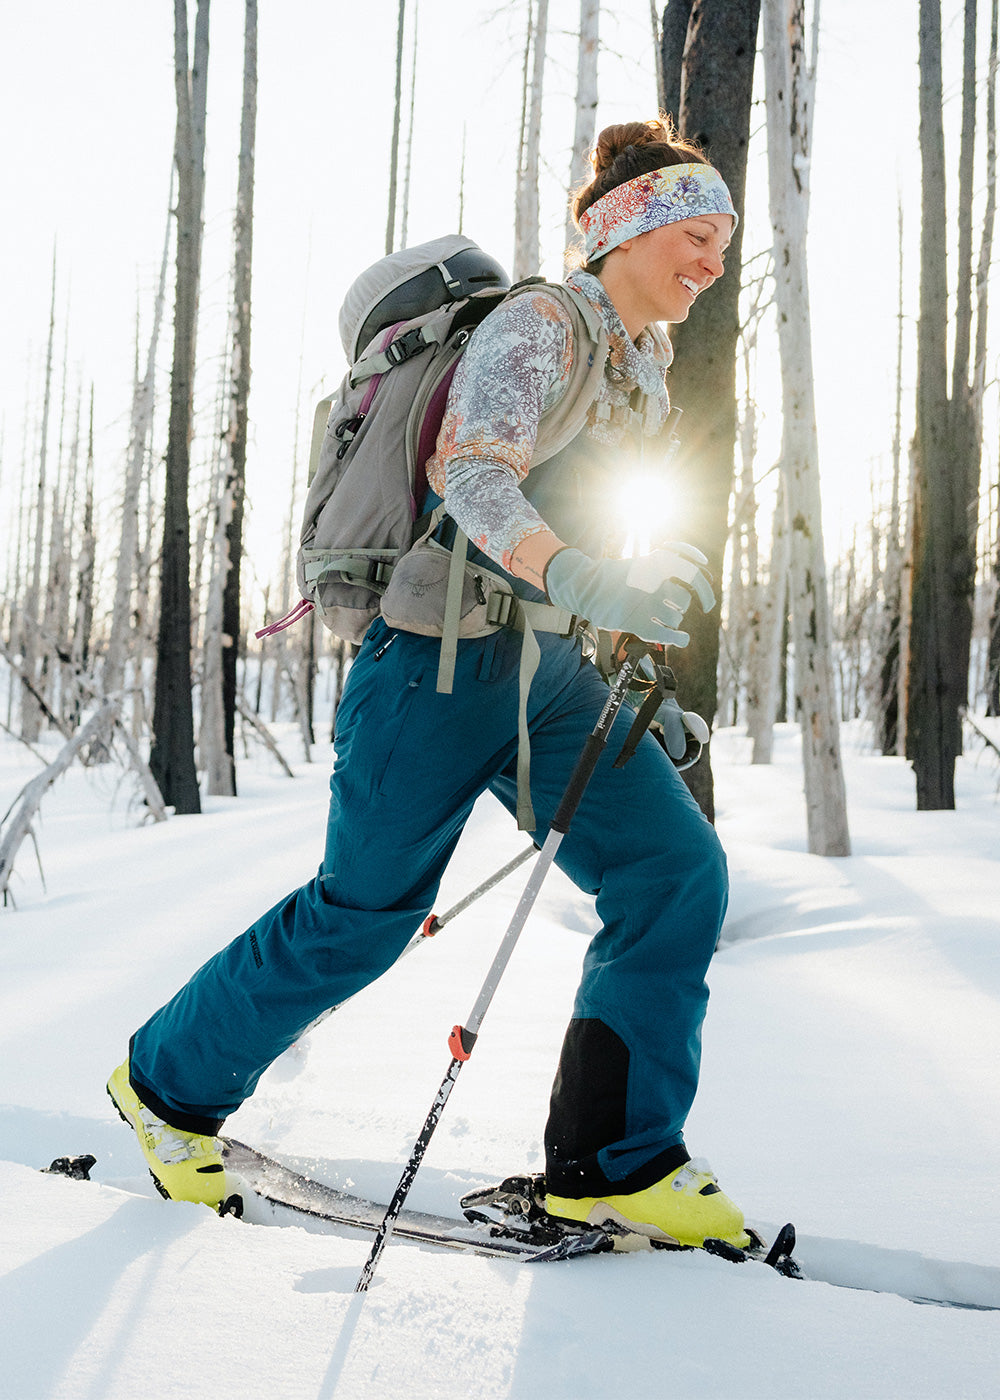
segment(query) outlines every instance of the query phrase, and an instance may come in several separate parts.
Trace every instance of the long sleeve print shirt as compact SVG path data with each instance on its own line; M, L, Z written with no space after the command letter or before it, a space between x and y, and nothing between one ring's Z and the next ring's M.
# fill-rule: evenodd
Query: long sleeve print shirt
M519 490L531 466L540 417L564 392L573 360L572 323L558 299L540 289L503 303L478 326L456 371L435 453L426 466L429 485L443 500L448 512L476 547L509 572L514 551L527 537L550 528ZM589 412L586 432L598 442L616 444L626 430L621 422L601 411L601 404L613 409L626 406L638 387L659 410L646 425L646 432L658 432L670 410L664 375L672 357L669 342L644 330L633 343L598 278L578 271L566 280L598 310L608 334L610 350L600 390Z

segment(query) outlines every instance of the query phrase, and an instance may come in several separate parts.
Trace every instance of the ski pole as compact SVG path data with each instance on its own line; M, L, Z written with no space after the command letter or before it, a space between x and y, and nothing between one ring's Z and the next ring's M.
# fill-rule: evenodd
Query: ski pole
M519 867L540 849L533 844L525 849L439 917L432 912L425 920L419 932L403 952L408 952L425 938L432 937L450 921Z
M587 738L554 817L536 863L465 1026L456 1025L448 1036L452 1059L377 1232L373 1246L356 1285L355 1293L366 1293L427 1148L462 1067L471 1055L483 1020L545 878L592 775L645 648L640 644L626 657L595 726Z
M528 860L539 848L533 844L511 860L440 916L433 913L429 914L418 931L404 948L399 960L412 952L425 941L433 936L450 921ZM306 1029L303 1035L314 1030L352 998L348 998L322 1012Z

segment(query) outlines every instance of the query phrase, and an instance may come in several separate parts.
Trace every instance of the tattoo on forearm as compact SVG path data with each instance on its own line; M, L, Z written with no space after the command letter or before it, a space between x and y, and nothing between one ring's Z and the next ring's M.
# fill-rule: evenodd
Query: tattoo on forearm
M543 586L544 570L526 559L519 552L514 554L513 560L517 567L519 577L534 584L540 588Z

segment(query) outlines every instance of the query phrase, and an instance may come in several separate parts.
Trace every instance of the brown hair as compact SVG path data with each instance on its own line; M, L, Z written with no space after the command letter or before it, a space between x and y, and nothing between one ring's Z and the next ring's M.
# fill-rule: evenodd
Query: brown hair
M696 143L680 137L669 116L662 114L656 118L613 125L602 130L590 156L594 177L576 191L572 201L573 218L579 224L580 217L591 205L614 188L636 177L670 165L707 161L706 155ZM589 271L598 271L603 259L596 259L585 265Z

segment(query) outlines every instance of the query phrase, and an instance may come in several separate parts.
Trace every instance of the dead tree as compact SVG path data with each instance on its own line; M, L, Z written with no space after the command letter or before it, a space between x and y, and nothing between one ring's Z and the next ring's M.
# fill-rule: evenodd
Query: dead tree
M6 906L9 898L9 884L17 852L26 837L33 834L33 823L45 794L59 776L69 768L75 757L84 751L90 743L98 740L117 724L125 741L129 762L134 768L142 786L149 812L154 821L163 821L166 816L161 795L137 747L120 723L119 701L109 699L80 727L70 736L58 755L46 768L27 783L0 822L5 827L0 838L0 893Z
M996 136L996 87L998 71L998 0L992 0L990 50L987 89L987 109L986 176L987 200L976 282L977 302L976 345L974 375L974 397L981 424L986 364L986 335L987 327L986 302L996 204L997 145ZM998 492L997 530L995 536L992 586L994 590L993 603L987 627L986 660L986 713L992 716L1000 715L1000 492Z
M193 596L200 599L202 595L202 575L207 562L208 579L201 625L201 644L200 648L198 762L206 792L212 795L233 795L233 777L225 750L222 689L223 625L223 596L228 569L227 530L232 504L228 483L228 447L225 429L228 393L231 375L231 343L233 319L231 310L224 344L220 358L220 378L212 440L215 449L210 467L210 483L206 507L199 517L192 582Z
M54 476L50 497L44 592L40 635L43 642L40 684L52 708L65 715L66 679L64 668L58 663L58 651L65 650L68 622L68 601L71 569L69 560L70 548L68 522L71 518L70 505L76 453L79 445L79 406L76 417L77 429L73 444L67 447L68 419L68 313L64 331L58 434Z
M986 643L986 715L1000 715L1000 530L997 534L996 551L993 557L993 580L994 588L992 613L990 613L989 632Z
M230 372L229 422L225 436L226 454L225 477L220 506L222 586L219 633L210 640L206 632L206 663L209 644L219 650L218 695L219 732L211 734L210 753L205 753L206 730L202 729L202 757L209 793L235 796L235 727L238 656L241 632L240 601L250 369L252 243L257 80L257 1L246 0L243 94L236 215L234 229L234 281L233 338Z
M40 656L39 633L42 571L44 551L47 487L47 467L49 420L51 402L52 366L55 324L56 258L53 251L52 284L39 455L34 523L34 541L29 583L24 595L23 616L23 654L22 669L27 682L22 688L21 735L29 744L37 741L41 728L41 711L39 706L36 682Z
M758 718L761 611L765 587L760 568L757 484L754 475L757 455L758 417L754 383L758 327L771 299L764 291L770 284L770 268L762 276L751 278L748 311L741 331L740 346L743 370L742 403L738 424L739 478L734 487L731 539L731 582L727 604L727 621L724 633L729 682L732 687L732 721L735 725L744 708L748 734L752 733ZM720 694L725 688L720 674Z
M657 92L662 111L671 116L676 125L680 126L681 91L684 72L683 61L692 9L694 0L667 0L658 29L659 33ZM657 26L654 26L654 43L656 39Z
M707 553L714 576L721 580L727 540L737 425L736 362L744 222L740 220L727 253L725 278L693 306L687 321L670 330L676 354L671 371L671 397L684 411L681 452L677 458L678 496L691 504L677 531ZM661 56L667 107L676 113L682 134L700 142L727 182L738 210L744 203L753 75L761 0L670 0L663 13ZM717 675L720 644L720 612L718 608L706 616L692 608L685 621L692 639L687 649L672 655L684 706L699 712L711 723L717 708ZM714 793L709 754L683 775L707 817L714 819Z
M123 688L132 627L133 597L139 554L139 510L147 452L152 432L156 363L166 290L174 190L174 171L172 167L167 220L145 365L141 380L138 371L138 326L136 343L137 361L131 413L130 436L124 490L111 624L102 675L102 688L105 696L113 696Z
M190 527L188 490L203 208L209 0L197 0L193 61L189 70L187 0L175 0L175 86L177 105L176 154L178 185L177 216L177 255L174 338L166 471L156 676L150 765L166 801L180 814L201 811L194 754L191 654Z
M920 296L918 340L916 427L914 437L915 489L913 520L912 591L907 737L907 755L914 767L919 810L954 809L954 764L961 750L961 712L967 701L976 561L980 451L979 430L969 371L972 306L972 226L976 2L966 0L962 123L959 158L957 282L950 396L948 388L948 313L945 149L943 128L940 0L920 0L920 134L922 197Z
M782 391L782 472L790 550L789 588L794 655L795 708L801 729L809 851L814 854L836 856L850 855L845 789L840 750L832 640L823 543L806 246L810 128L815 68L807 62L804 47L804 0L763 0L770 206L773 237ZM814 45L819 13L813 11Z
M534 12L529 2L528 38L525 54L525 76L515 209L514 281L538 272L540 258L539 205L539 167L545 55L547 40L548 0L537 0ZM530 51L530 84L528 81Z
M761 581L757 596L748 685L748 735L752 743L751 764L771 764L773 753L773 726L782 708L788 588L790 541L786 518L784 487L780 477L773 517L767 582Z
M408 240L409 209L415 122L415 104L418 44L418 28L419 6L418 0L414 0L413 15L413 24L406 156L403 185L402 207L400 221L400 248L406 248ZM464 167L464 125L463 127L463 169Z
M94 520L94 390L91 384L90 396L81 537L77 565L77 576L72 645L72 659L75 673L86 672L90 668L94 611L96 544ZM78 719L82 701L78 683L75 687L74 720Z
M397 38L396 46L395 87L394 113L390 157L390 165L387 220L385 242L385 251L387 255L393 252L395 245L396 210L398 169L399 142L401 119L403 48L405 23L405 0L398 0Z
M883 754L897 754L902 736L901 715L905 715L905 684L901 686L904 673L901 663L900 638L903 556L901 474L902 454L902 396L904 297L903 238L903 212L900 204L898 215L898 290L895 404L889 520L886 533L885 565L882 577L882 601L875 640L874 666L877 672L875 717L878 747Z
M595 140L598 96L598 72L600 0L580 0L580 26L578 52L575 122L569 181L570 197L586 181L590 172L589 156ZM571 210L567 210L566 237L567 248L579 239Z
M662 46L661 20L657 7L657 0L649 0L650 20L654 54L659 56ZM657 60L655 65L655 75L657 98L657 110L661 113L667 112L666 97L664 86L663 65Z

